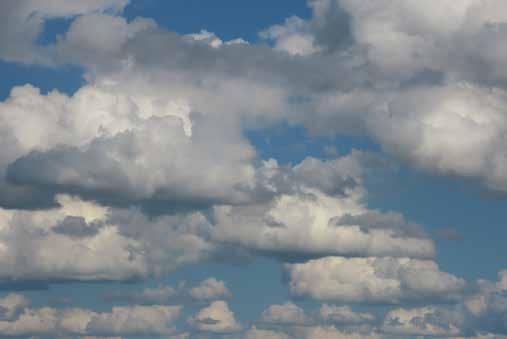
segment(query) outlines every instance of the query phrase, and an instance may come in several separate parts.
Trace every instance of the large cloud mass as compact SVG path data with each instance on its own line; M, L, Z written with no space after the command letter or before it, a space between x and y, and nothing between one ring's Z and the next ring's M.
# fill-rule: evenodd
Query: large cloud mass
M382 157L434 174L476 179L487 189L507 193L507 3L502 0L310 0L311 16L305 19L294 16L259 32L261 43L250 43L240 38L226 41L208 30L183 35L168 30L150 18L126 18L127 0L53 1L20 0L0 2L0 60L47 67L78 66L83 72L84 85L72 95L55 90L45 93L30 84L14 87L0 106L0 288L47 287L55 282L132 281L162 277L186 265L208 261L232 262L263 256L281 261L292 301L267 307L255 324L240 322L223 299L234 300L224 281L212 277L193 287L161 285L134 292L105 293L104 300L126 304L102 312L81 308L32 307L26 297L11 293L0 300L0 336L194 336L221 335L251 338L380 338L420 336L486 338L507 334L507 271L500 271L498 281L468 282L438 268L435 244L423 228L397 212L374 209L368 204L368 181ZM323 160L311 155L292 165L276 159L264 159L249 135L280 125L301 127L312 136L359 136L378 146L374 155L358 150ZM175 302L210 302L187 318L185 333L174 329L183 307L169 305ZM44 39L49 23L63 19L66 27L52 39ZM295 303L301 297L326 302L312 313ZM343 303L383 304L379 312L356 311Z

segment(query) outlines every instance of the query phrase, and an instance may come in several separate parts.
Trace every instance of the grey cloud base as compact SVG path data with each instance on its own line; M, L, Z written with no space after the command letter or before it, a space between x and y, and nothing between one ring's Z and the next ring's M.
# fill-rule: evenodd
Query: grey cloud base
M283 263L285 282L292 301L267 307L255 323L245 322L235 315L232 295L225 282L211 278L196 286L162 286L133 293L104 295L104 300L130 304L102 312L79 308L31 307L27 298L13 293L0 300L0 336L151 336L179 338L217 336L236 338L379 338L426 336L457 338L500 338L507 333L507 274L501 270L498 282L482 280L471 282L441 270L436 261L436 245L423 227L406 219L401 213L369 208L365 178L373 172L366 152L358 151L324 160L310 156L297 164L282 165L275 159L263 159L246 136L248 131L266 129L281 123L302 127L313 136L355 135L379 145L376 157L387 157L432 174L478 180L487 190L507 192L507 75L506 70L507 4L502 0L425 1L411 0L310 0L311 18L292 17L260 32L260 45L237 39L225 41L213 33L176 34L147 18L125 19L122 12L130 2L123 0L68 1L24 0L0 2L0 57L3 61L50 67L74 65L84 68L84 85L71 96L55 90L45 94L29 84L12 88L10 95L0 105L0 287L49 286L55 282L136 281L163 277L189 264L269 257ZM58 17L69 21L68 29L52 43L37 43L46 23ZM313 314L295 303L307 299L324 303ZM198 302L207 304L181 321L182 307ZM358 303L385 307L383 315L356 309Z

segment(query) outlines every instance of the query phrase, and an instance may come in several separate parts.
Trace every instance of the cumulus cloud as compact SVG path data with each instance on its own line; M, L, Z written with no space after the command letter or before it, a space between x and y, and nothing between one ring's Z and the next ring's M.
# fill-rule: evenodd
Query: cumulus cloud
M27 298L22 295L18 294L9 294L0 300L0 315L1 313L0 319L4 321L10 321L18 317L21 311L29 306L30 302Z
M448 300L454 300L460 296L466 286L465 281L448 273L440 271L437 264L433 261L405 258L378 258L374 257L362 258L329 257L296 264L287 264L286 266L291 294L298 297L309 297L319 300L328 301L382 303L395 304L409 301Z
M352 91L333 91L329 94L313 92L313 115L300 118L308 127L317 131L330 133L352 117L365 133L372 137L388 151L409 163L433 172L479 178L494 190L505 190L505 142L504 138L505 76L502 56L506 32L505 4L498 0L443 1L437 3L412 1L382 1L312 0L313 17L306 21L294 17L282 26L275 26L266 32L290 32L290 39L312 41L313 47L338 58L344 54L359 61L356 79L366 74L374 88L359 83ZM284 37L279 33L281 44Z
M48 307L36 308L29 308L27 299L19 295L9 295L0 301L5 309L4 316L0 322L0 335L10 337L45 336L98 336L102 337L107 336L156 335L167 335L175 333L174 323L179 318L181 311L181 306L147 306L113 307L112 311L99 313L88 309L76 308L57 309Z
M403 256L429 258L434 255L434 244L424 233L420 226L407 222L402 216L392 213L385 214L367 209L362 202L365 194L361 182L361 174L364 169L361 164L359 153L354 153L335 160L325 161L308 158L291 169L280 168L275 162L268 163L258 171L270 179L265 186L281 193L268 202L243 206L219 206L214 208L214 222L213 239L219 242L238 244L246 248L265 255L271 255L287 260L298 260L329 255L358 256ZM276 187L285 187L285 191Z
M401 308L390 311L386 314L381 329L386 333L405 335L419 335L445 337L483 337L501 338L507 334L506 320L507 314L507 301L502 283L503 273L499 272L499 282L492 282L484 280L479 280L474 292L467 295L454 306L430 306L409 309Z
M49 192L69 190L113 204L141 203L148 200L161 204L206 206L212 203L248 201L248 187L253 184L254 169L251 162L256 154L247 141L233 128L222 130L226 124L202 115L196 115L190 120L190 108L183 103L152 97L129 97L111 89L84 87L71 97L55 92L44 96L31 86L14 88L10 99L0 105L3 118L1 124L10 132L2 134L2 138L13 145L12 152L3 152L0 159L9 182L7 186L29 187ZM206 169L208 175L200 175L201 169ZM23 208L23 202L20 198L19 205ZM37 133L31 132L35 125ZM219 161L217 153L224 158Z
M193 262L209 257L214 250L214 245L206 241L205 234L210 226L202 214L194 214L173 217L167 216L150 219L137 210L118 210L63 195L56 198L61 207L49 210L35 211L17 211L0 209L0 240L1 256L0 282L5 283L32 281L49 282L58 281L132 280L168 272L186 263ZM89 225L101 225L96 227Z
M239 322L235 319L234 313L230 310L227 303L223 301L214 301L209 306L202 309L195 315L189 318L187 322L194 330L205 332L218 333L232 333L240 331L242 327Z
M364 329L375 322L376 318L373 314L353 311L349 306L339 306L323 304L317 312L308 313L302 308L292 302L288 302L280 305L270 305L261 315L259 324L286 327L304 327L327 326L335 324L342 328L357 329L360 325Z
M232 296L231 292L229 290L226 286L224 281L221 281L214 278L209 278L201 282L199 285L198 285L189 289L188 293L191 298L198 300L208 300L224 298L228 298Z
M40 1L32 0L23 0L12 2L3 2L0 6L1 19L0 34L0 42L1 50L0 57L5 60L29 63L35 62L46 64L53 64L54 62L50 48L38 44L35 42L44 29L44 24L49 20L59 18L69 18L81 15L106 12L115 13L121 12L128 3L128 0L95 0L84 2L77 2L70 0L61 0L57 1L45 0Z
M253 327L245 333L245 338L250 339L264 338L283 339L287 338L304 339L318 339L322 338L331 339L373 339L390 338L388 337L370 330L356 331L349 331L338 328L334 326L311 326L309 327L296 327L273 330L263 330Z
M282 305L271 305L262 313L261 317L261 321L267 323L279 324L286 325L300 325L302 326L307 325L313 321L305 314L304 310L293 303L289 302Z
M20 2L37 13L44 13L48 16L70 16L81 14L55 46L55 59L84 65L92 71L88 78L89 83L120 83L118 90L127 94L147 92L157 93L184 101L195 111L208 112L241 121L248 126L256 125L265 126L282 118L305 125L314 132L329 133L365 133L401 159L435 172L480 178L492 189L505 190L506 180L502 174L505 167L503 117L505 76L502 43L505 39L505 5L497 0L442 1L436 4L413 1L380 1L316 0L309 2L314 14L308 21L293 16L284 23L266 29L262 35L275 41L275 48L239 43L224 43L219 37L208 31L181 36L163 29L150 20L139 18L129 22L117 15L126 4L122 1L96 1L92 5L72 6L63 1L59 11L43 2L37 6L29 1ZM17 8L10 8L4 12L17 12ZM422 96L424 105L415 104ZM306 56L297 59L292 54Z
M244 336L245 339L288 339L290 338L287 333L276 331L259 329L254 326L246 332Z
M374 315L370 313L355 312L348 306L337 306L325 304L321 306L319 311L320 317L326 322L334 323L339 324L357 324L373 322L376 319Z
M317 315L309 315L294 303L270 306L260 318L264 323L289 325L289 330L250 328L245 337L302 338L371 338L414 335L479 337L504 334L507 275L503 270L497 282L478 281L474 294L466 295L464 280L441 271L434 261L435 245L419 225L406 220L401 214L369 209L363 181L364 166L356 153L326 162L310 157L296 165L281 166L273 159L262 162L245 136L248 129L269 127L279 122L304 125L314 135L366 135L387 153L408 164L433 173L479 179L491 190L507 191L506 125L506 69L507 7L503 0L477 0L426 2L414 0L311 0L312 18L291 17L259 34L274 46L249 44L240 39L225 41L209 30L180 36L145 18L129 20L120 15L128 0L95 0L86 2L25 0L0 4L0 56L2 60L49 65L72 64L84 66L86 84L72 96L55 91L45 94L30 85L15 88L0 106L0 279L5 284L33 282L114 280L124 281L163 275L186 264L212 259L232 250L284 260L292 296L327 301L360 303L451 302L456 304L389 310L380 329L372 328L373 314L356 312L348 307L323 305ZM112 335L175 334L171 324L179 311L168 306L115 308L106 314L80 309L29 308L24 297L10 295L0 301L0 327L6 335L67 334ZM217 300L231 295L224 283L211 278L194 287L181 289L164 286L122 296L134 303L155 304L183 295L196 300ZM224 301L215 301L187 321L196 332L239 333L242 327ZM52 43L42 45L36 42L47 22L56 18L69 19L69 28Z

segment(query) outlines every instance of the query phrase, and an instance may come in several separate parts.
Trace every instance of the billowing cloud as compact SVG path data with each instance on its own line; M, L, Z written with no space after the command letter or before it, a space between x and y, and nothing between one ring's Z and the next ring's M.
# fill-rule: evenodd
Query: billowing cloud
M404 258L379 258L373 257L359 258L328 257L309 261L305 263L286 265L291 293L295 296L310 297L318 300L329 301L380 303L394 304L408 301L451 300L459 298L466 285L465 281L448 273L440 271L437 264L432 261Z
M50 192L71 191L112 204L142 203L146 201L173 206L183 205L206 206L212 203L249 201L248 189L253 185L254 168L251 163L256 152L232 125L226 132L224 123L202 115L196 115L190 120L190 108L183 103L152 97L140 97L132 98L111 90L87 86L71 97L55 92L43 96L34 87L26 86L13 89L11 98L0 105L2 116L1 125L9 131L0 135L6 142L12 145L12 152L3 152L0 160L10 184L5 184L10 188L20 190L27 186ZM200 175L201 169L206 169L208 175ZM21 198L20 207L25 207ZM38 132L32 133L34 127Z
M0 322L0 335L9 337L46 336L74 336L78 337L87 336L121 336L144 335L167 335L175 333L174 324L180 316L182 307L178 306L147 306L115 307L109 312L101 313L86 309L78 308L57 309L48 307L36 308L29 308L27 299L22 296L11 294L0 301L5 309L4 316Z
M500 271L498 283L479 279L475 291L461 299L459 303L453 306L428 306L420 308L400 308L387 312L381 329L387 333L402 335L419 335L445 337L480 337L483 333L486 337L503 338L507 333L506 321L507 317L507 299L505 295L506 290L502 284L503 275Z
M221 281L214 278L208 278L196 286L191 288L188 293L192 299L199 300L205 300L222 299L231 297L232 295L228 288L226 286L224 281Z
M205 234L210 226L201 214L171 217L167 216L153 219L149 219L137 210L117 210L68 196L63 195L56 198L61 207L43 211L22 211L0 210L0 235L1 261L0 278L1 283L32 281L48 282L59 281L132 280L155 275L170 271L184 264L209 257L214 250L214 245L205 240ZM101 225L97 227L89 225Z
M424 1L410 0L310 0L311 18L292 17L259 33L267 44L257 45L238 38L227 42L209 30L180 35L147 18L128 19L121 15L127 0L59 1L20 1L0 3L0 58L5 61L52 66L71 64L83 67L85 85L71 96L55 91L44 94L31 85L15 87L0 107L0 286L76 281L128 281L162 276L187 264L220 258L235 259L236 253L273 257L284 262L291 295L325 301L320 310L310 314L294 302L268 306L257 324L245 332L224 299L232 296L224 282L211 278L196 286L162 286L111 298L145 306L114 307L110 313L79 309L32 308L24 297L11 294L0 300L0 334L8 336L56 335L122 336L155 335L188 337L192 334L175 331L173 324L182 309L168 305L173 298L211 301L210 305L187 320L193 334L236 334L251 338L376 338L397 336L490 337L505 335L507 272L501 271L498 282L479 281L476 286L440 269L435 261L435 244L420 226L405 219L401 213L374 210L368 206L361 152L325 161L310 157L295 165L279 165L276 159L262 161L246 136L251 129L264 129L280 122L303 127L313 135L363 135L399 161L435 174L478 179L490 190L507 191L506 62L507 6L503 0ZM395 304L380 325L373 313L354 311L342 302ZM69 28L49 43L37 42L49 21L66 18ZM327 154L336 156L336 150L329 146Z
M21 311L29 306L30 302L27 298L22 295L18 294L9 294L0 300L0 310L1 314L0 319L6 321L10 321L18 317Z
M22 1L4 2L0 5L0 44L1 50L0 57L5 60L29 63L33 62L47 64L53 64L55 60L52 60L53 55L48 47L37 44L37 39L44 29L44 24L49 20L59 18L69 18L81 15L106 12L115 13L122 11L129 1L127 0L95 0L83 2L77 2L70 0L61 0L57 1L45 0L40 1L34 0L20 0Z
M375 321L375 317L372 313L355 312L348 306L336 306L325 304L321 306L319 311L320 317L326 322L334 323L339 324L356 324L367 323Z
M261 317L261 321L267 323L279 324L286 325L298 325L302 326L307 325L313 321L305 314L304 310L293 303L289 302L282 305L271 305L262 313Z
M214 301L209 306L202 309L195 315L188 319L188 323L194 330L198 331L216 333L231 333L240 331L242 327L240 323L236 320L233 312L229 308L227 303L223 301Z
M244 336L245 339L289 339L290 337L285 333L277 331L259 329L254 326L246 332Z
M283 187L294 185L295 187L265 203L242 206L223 206L215 208L213 238L219 242L238 244L248 249L267 255L271 255L287 260L297 260L328 255L361 256L402 256L428 258L434 256L434 245L418 225L405 221L402 216L392 213L383 214L377 211L370 211L363 205L364 191L360 184L362 167L359 153L352 154L329 162L308 158L289 171L281 169L275 162L267 163L261 171L272 172L270 183Z

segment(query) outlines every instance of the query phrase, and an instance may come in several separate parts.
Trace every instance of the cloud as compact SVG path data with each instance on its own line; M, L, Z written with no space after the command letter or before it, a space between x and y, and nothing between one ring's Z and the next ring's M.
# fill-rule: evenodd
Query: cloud
M291 295L298 297L310 297L318 300L360 303L381 303L394 304L407 302L436 300L441 301L455 300L460 297L466 285L465 281L448 273L440 271L437 264L433 261L403 258L377 258L373 257L363 258L328 257L298 264L286 264Z
M152 334L156 335L171 334L175 333L175 328L170 326L175 320L179 318L181 311L181 307L177 306L136 306L132 307L114 307L111 313L100 313L93 316L87 326L87 332L96 333L100 335L111 335L124 334L128 335L137 334Z
M288 339L290 338L286 333L269 330L258 329L254 326L246 332L244 336L245 339Z
M164 285L152 288L146 288L139 292L111 292L104 295L104 299L110 301L122 301L136 304L153 305L161 305L169 303L184 302L206 301L231 298L232 294L226 286L225 282L214 278L209 278L202 281L194 287L188 287L185 281L180 282L176 288L168 285Z
M147 306L113 307L112 311L100 313L91 310L79 308L73 308L59 309L47 307L37 308L30 308L28 300L22 296L11 294L1 300L2 306L5 310L4 316L0 322L0 336L19 337L34 336L99 336L164 335L175 333L174 324L179 317L181 312L181 306Z
M231 293L223 281L218 280L214 278L208 278L195 287L190 288L188 292L191 297L196 300L209 300L225 298L229 298L233 295Z
M223 130L226 124L204 115L195 115L190 119L190 109L185 104L154 97L129 97L112 89L84 87L71 97L55 92L45 96L30 85L13 89L11 98L0 105L0 110L6 118L1 122L10 132L0 137L11 138L14 146L12 152L4 152L0 158L0 165L4 164L9 187L16 186L33 188L48 192L71 191L106 203L124 205L145 203L205 207L215 203L235 203L251 200L247 188L253 185L254 169L252 163L255 153L251 146L234 128ZM34 125L45 126L36 133L29 132ZM200 175L200 168L209 172L206 176ZM23 207L22 199L17 203Z
M50 48L37 44L36 40L43 31L45 23L49 20L57 18L69 18L81 15L106 12L117 13L121 12L128 3L128 0L96 0L79 3L69 0L61 0L57 1L45 0L40 1L26 0L22 0L9 3L2 3L0 7L1 18L0 35L0 42L1 50L0 57L5 60L29 63L34 63L53 64L52 55Z
M323 304L318 311L308 315L305 310L292 302L288 302L280 305L271 305L262 313L259 323L263 325L273 325L287 327L296 327L301 326L305 327L335 324L343 328L353 328L357 325L365 325L374 323L376 318L373 314L367 313L355 312L348 306L339 306Z
M44 211L20 211L2 210L4 231L0 237L5 249L0 277L4 281L36 281L49 283L57 281L135 280L166 274L184 265L201 261L237 257L234 253L260 254L294 262L331 254L366 257L376 255L408 256L422 258L434 256L434 245L419 226L405 221L401 215L368 210L363 203L362 175L366 170L363 164L363 153L355 152L341 158L325 161L309 158L295 166L280 166L274 161L262 162L252 174L252 187L246 191L250 202L236 205L217 205L209 210L193 211L196 196L189 199L184 206L174 211L163 210L166 204L153 202L130 208L110 207L66 195L55 195L59 207ZM221 282L211 280L187 293L195 299L227 297L226 289ZM104 195L116 194L114 190L128 190L127 186L117 182L120 173L112 170L110 180L103 179L112 189ZM44 165L28 166L27 170L40 176L56 174L58 169L45 171ZM92 176L83 183L94 185L99 176ZM139 173L139 178L143 183L154 178ZM172 181L184 190L190 188L179 181ZM137 201L132 197L120 193L119 198ZM78 160L76 170L87 170ZM108 202L103 196L96 196L100 203ZM195 183L196 190L202 190L204 185ZM102 164L93 168L104 168L104 162L89 162ZM218 181L208 178L211 185L217 185ZM147 215L146 207L157 210ZM133 195L145 194L139 189ZM98 192L103 192L101 185L97 185ZM23 175L22 170L18 170L15 175ZM183 171L181 175L189 175L190 171Z
M119 15L126 1L99 1L79 6L62 1L60 7L23 1L20 5L7 7L5 13L47 13L33 18L82 15L72 21L70 28L52 48L57 62L84 64L89 71L87 79L90 84L115 84L116 90L131 98L135 94L157 93L157 98L171 98L185 102L196 112L205 112L241 122L241 126L234 126L238 134L243 127L265 127L282 120L303 124L314 133L335 134L347 133L366 134L399 159L437 173L479 178L491 189L506 191L504 144L504 87L506 79L503 44L506 34L505 4L497 0L442 1L437 5L408 1L382 1L317 0L309 2L314 14L309 20L293 17L264 31L263 36L276 42L274 48L251 44L225 43L212 32L181 35L165 30L149 19L138 18L129 22ZM38 28L19 41L31 41ZM424 104L417 104L422 96Z
M9 294L0 300L0 315L1 313L0 319L3 321L10 321L18 317L21 311L29 306L30 302L27 298L22 295L18 294Z
M236 320L234 314L230 310L227 303L223 301L214 301L209 306L202 309L195 315L189 318L187 322L194 330L198 331L216 333L231 333L240 331L242 327Z
M284 325L296 325L303 326L308 325L313 322L305 313L303 309L293 303L289 302L282 305L273 305L269 306L266 310L264 310L261 316L261 321L267 323L279 324Z
M354 312L349 306L338 306L323 304L320 309L319 313L321 318L326 322L334 323L339 324L357 324L373 322L376 318L373 314L369 313Z
M424 233L420 226L405 221L403 217L394 213L385 214L367 209L362 203L365 193L361 185L363 168L360 161L361 153L353 153L335 160L323 161L311 158L306 159L291 169L280 168L276 162L269 162L258 171L268 178L262 185L280 193L268 202L239 206L218 206L214 208L214 222L213 239L219 243L236 244L263 255L275 256L284 260L294 261L330 255L357 256L405 256L423 258L431 258L434 254L434 244Z
M402 335L418 335L446 337L480 337L482 333L487 337L500 338L507 334L507 328L504 323L507 316L507 300L505 294L506 290L502 284L503 274L501 270L498 283L484 280L478 280L475 291L465 296L454 306L427 306L420 308L401 308L390 311L386 314L382 326L382 330L387 333Z
M27 282L47 283L65 281L135 280L168 272L187 263L211 257L216 247L204 238L210 223L200 214L194 214L179 216L166 216L150 219L137 210L120 210L102 206L92 202L86 202L74 197L59 195L57 200L61 206L55 209L39 211L16 211L0 209L0 240L1 256L0 282L18 285ZM90 225L101 225L97 228L92 226L93 232L89 231ZM76 223L69 227L69 220Z

